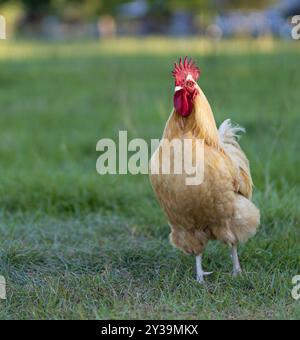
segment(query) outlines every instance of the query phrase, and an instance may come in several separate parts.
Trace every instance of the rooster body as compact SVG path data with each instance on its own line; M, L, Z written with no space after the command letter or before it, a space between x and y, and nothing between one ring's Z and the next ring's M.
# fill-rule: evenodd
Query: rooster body
M181 66L184 72L185 79L175 84L174 109L166 125L161 144L153 155L150 164L150 179L154 190L161 205L167 216L171 229L170 239L174 245L185 252L196 256L197 274L197 281L204 282L205 273L202 269L202 256L209 240L217 240L227 243L231 248L235 276L241 272L237 251L238 242L244 242L254 235L259 225L260 216L259 211L251 201L253 183L252 182L248 160L238 144L237 134L244 129L232 126L229 120L224 121L218 131L211 108L204 94L196 82L197 78L192 72L195 68L192 63L189 69L186 59ZM204 158L199 160L204 163L204 179L200 185L186 185L186 179L190 176L186 173L178 174L162 174L162 165L166 160L162 150L166 141L183 140L204 140ZM189 87L191 103L187 104L186 111L180 99L185 100L188 95L175 93L183 88L186 81L193 84L194 93ZM197 161L195 142L191 151L193 161ZM159 174L153 174L153 168L160 169ZM171 153L171 158L175 155Z

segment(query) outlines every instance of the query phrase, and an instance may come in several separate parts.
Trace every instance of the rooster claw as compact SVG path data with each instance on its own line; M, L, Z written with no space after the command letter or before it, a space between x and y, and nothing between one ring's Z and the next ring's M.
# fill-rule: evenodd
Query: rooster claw
M208 276L214 273L212 272L205 272L204 271L203 276Z
M197 282L204 285L205 286L206 284L204 280L205 275L206 276L210 276L209 275L213 274L213 272L203 272L202 275L197 276L196 278Z
M237 270L234 270L232 274L234 278L236 278L242 276L243 273L241 269Z
M197 275L196 280L197 282L203 285L205 285L204 277L200 277L202 276L198 277Z

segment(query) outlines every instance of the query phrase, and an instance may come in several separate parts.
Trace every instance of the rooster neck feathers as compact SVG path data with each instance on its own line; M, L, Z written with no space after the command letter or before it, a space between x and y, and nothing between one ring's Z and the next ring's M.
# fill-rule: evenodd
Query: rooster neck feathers
M167 137L171 139L176 138L180 135L187 135L191 134L194 138L203 139L206 144L215 148L220 149L220 139L217 127L216 126L215 120L209 104L204 94L201 92L195 97L195 102L194 109L191 115L187 117L182 117L174 110L171 116L170 124L174 125L174 129L167 130L169 131L173 131L173 135Z
M193 88L192 105L191 114L184 116L178 113L176 109L174 109L172 116L170 120L170 124L175 124L174 129L171 129L173 135L167 138L177 138L178 136L191 135L196 138L203 139L207 145L220 149L220 140L219 135L211 107L206 97L196 82L200 75L200 69L198 68L193 60L186 57L183 62L181 58L178 64L176 63L172 73L175 80L175 96L177 91L181 86L186 91L192 91L185 85L190 81L192 81Z

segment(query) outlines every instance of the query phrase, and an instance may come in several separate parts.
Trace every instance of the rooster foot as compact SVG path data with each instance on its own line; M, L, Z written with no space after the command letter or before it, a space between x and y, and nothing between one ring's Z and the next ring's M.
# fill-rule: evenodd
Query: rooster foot
M203 272L202 275L197 275L196 279L197 281L198 282L202 284L206 283L205 282L204 277L206 276L208 276L214 273L212 272Z
M242 271L238 255L237 249L237 245L233 245L232 248L231 252L231 256L233 263L233 277L237 277L242 275Z
M197 271L196 279L198 283L205 284L204 277L212 274L212 272L204 272L202 268L202 257L203 256L200 255L196 256L196 273Z
M232 274L234 278L242 276L243 273L241 268L237 268L239 269L234 269Z

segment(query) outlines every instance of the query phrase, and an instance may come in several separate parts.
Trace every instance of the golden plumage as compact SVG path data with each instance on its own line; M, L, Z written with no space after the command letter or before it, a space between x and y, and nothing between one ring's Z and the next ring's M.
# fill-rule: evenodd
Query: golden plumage
M197 85L199 93L195 98L193 112L187 117L180 116L174 109L166 125L161 144L152 157L149 168L159 166L160 170L163 162L161 150L165 139L169 141L176 139L182 140L187 138L204 140L204 180L201 185L193 186L187 186L185 182L187 174L178 175L150 174L151 183L159 201L168 218L171 229L170 239L174 245L189 254L198 255L202 254L209 240L219 240L233 247L239 242L243 242L256 233L260 218L259 211L251 201L253 183L251 177L248 160L236 140L236 134L240 128L232 127L229 120L224 122L218 131L211 108L203 92Z

